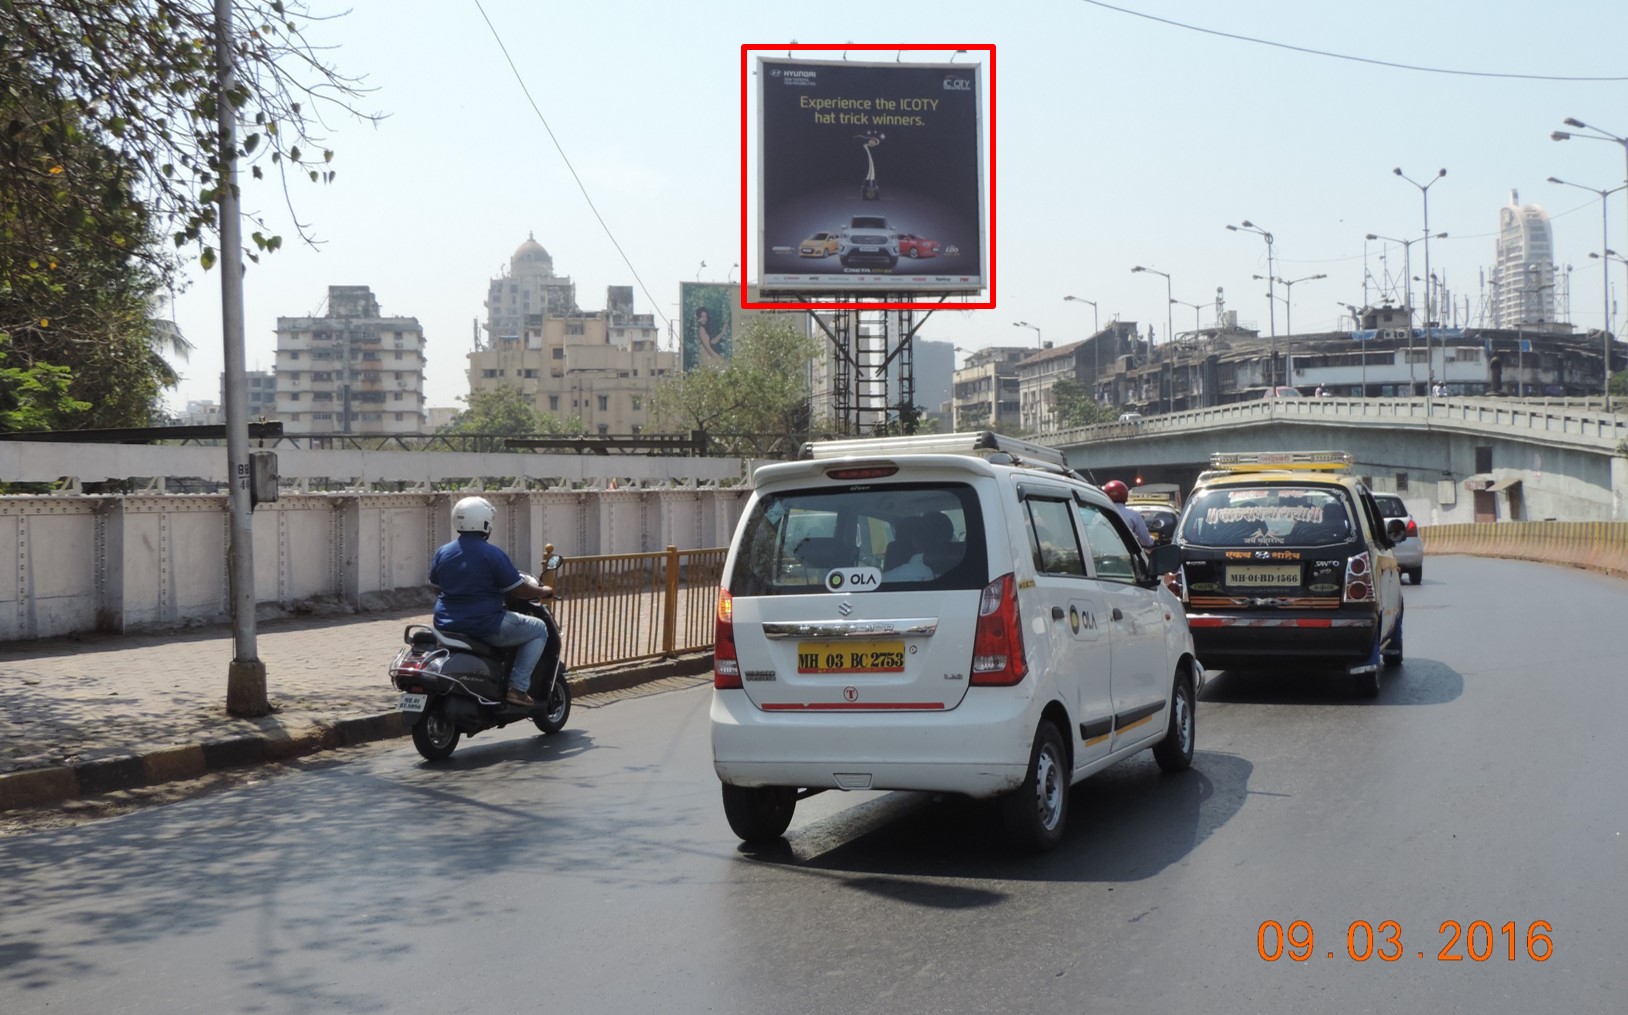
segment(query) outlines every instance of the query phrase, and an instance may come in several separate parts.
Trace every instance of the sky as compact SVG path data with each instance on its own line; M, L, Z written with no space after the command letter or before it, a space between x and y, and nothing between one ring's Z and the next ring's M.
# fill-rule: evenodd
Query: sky
M995 122L996 309L935 311L917 336L971 348L1079 340L1116 317L1165 334L1213 324L1217 290L1242 324L1268 330L1267 249L1262 236L1225 229L1246 219L1273 233L1273 274L1296 282L1274 312L1277 334L1336 328L1345 305L1380 301L1379 279L1403 274L1400 247L1364 240L1367 233L1406 238L1424 235L1422 194L1392 169L1431 184L1429 203L1431 268L1475 318L1494 253L1498 211L1515 191L1551 214L1558 263L1571 266L1570 320L1584 330L1604 319L1600 197L1546 180L1556 176L1598 191L1625 182L1625 151L1615 142L1549 139L1567 116L1628 136L1628 5L1612 0L1314 3L1303 0L1117 0L1118 10L1085 0L1025 0L1021 3L903 0L856 6L696 0L603 0L590 4L505 0L310 0L313 13L336 16L311 28L330 62L371 89L357 105L384 116L374 125L330 111L324 135L338 175L330 185L290 183L291 207L318 245L300 243L279 185L245 181L244 203L286 236L284 249L249 265L244 280L248 368L272 367L277 317L321 313L328 285L370 285L387 315L416 316L426 335L428 405L456 406L488 283L533 233L576 284L581 307L601 310L607 285L635 285L636 312L674 317L682 280L740 280L740 45L781 43L994 44ZM169 402L218 399L222 356L219 271L194 270L173 303L174 320L196 347ZM1621 192L1607 199L1609 247L1628 254L1628 209ZM1614 263L1609 280L1616 330L1628 312L1628 269ZM1423 244L1413 245L1413 275L1423 276Z

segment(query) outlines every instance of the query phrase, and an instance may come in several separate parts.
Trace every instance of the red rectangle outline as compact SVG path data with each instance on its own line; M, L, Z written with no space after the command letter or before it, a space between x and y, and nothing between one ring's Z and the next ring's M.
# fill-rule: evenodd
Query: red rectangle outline
M750 77L749 54L754 51L808 50L833 52L847 50L910 51L985 51L988 55L989 138L988 151L988 244L989 264L988 279L989 297L987 301L974 303L951 303L943 301L877 302L848 303L842 302L754 302L749 299L747 285L741 285L741 308L753 310L780 309L799 310L952 309L963 310L996 309L996 124L997 120L996 83L996 48L994 44L925 44L911 45L850 43L834 44L741 44L741 186L741 253L739 263L749 266L748 169L748 121L747 100Z

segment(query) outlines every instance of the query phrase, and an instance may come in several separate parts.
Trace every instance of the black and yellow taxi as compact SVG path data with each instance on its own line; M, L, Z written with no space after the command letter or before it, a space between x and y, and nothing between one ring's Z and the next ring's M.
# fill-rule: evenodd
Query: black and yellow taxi
M1209 669L1295 669L1311 672L1333 670L1349 674L1358 693L1378 695L1381 667L1399 665L1403 656L1403 608L1400 571L1392 548L1402 534L1402 522L1386 520L1369 488L1351 472L1351 456L1337 451L1217 453L1185 504L1174 543L1155 548L1152 563L1157 572L1174 574L1200 661Z
M1126 506L1135 511L1143 518L1155 546L1167 544L1173 540L1179 520L1179 509L1181 501L1180 487L1175 484L1161 484L1138 485L1130 489Z

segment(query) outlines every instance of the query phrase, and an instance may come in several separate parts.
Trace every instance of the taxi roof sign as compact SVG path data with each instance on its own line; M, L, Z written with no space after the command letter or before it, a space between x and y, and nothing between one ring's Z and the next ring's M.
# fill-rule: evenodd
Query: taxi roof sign
M1350 469L1355 463L1350 453L1337 451L1274 451L1270 452L1216 452L1211 455L1211 469L1229 473L1258 471L1311 470L1342 471Z

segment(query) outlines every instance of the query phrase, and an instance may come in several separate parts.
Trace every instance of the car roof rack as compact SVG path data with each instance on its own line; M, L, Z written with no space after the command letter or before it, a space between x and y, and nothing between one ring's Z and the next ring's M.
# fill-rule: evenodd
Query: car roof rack
M1347 471L1355 464L1350 453L1338 451L1273 451L1269 452L1217 452L1211 454L1211 469L1225 473L1238 473L1272 471Z
M892 456L906 454L956 454L977 455L997 464L1012 464L1044 469L1078 477L1078 473L1069 466L1065 454L1059 449L988 431L970 431L957 433L807 442L802 445L798 457L803 460L869 456Z

